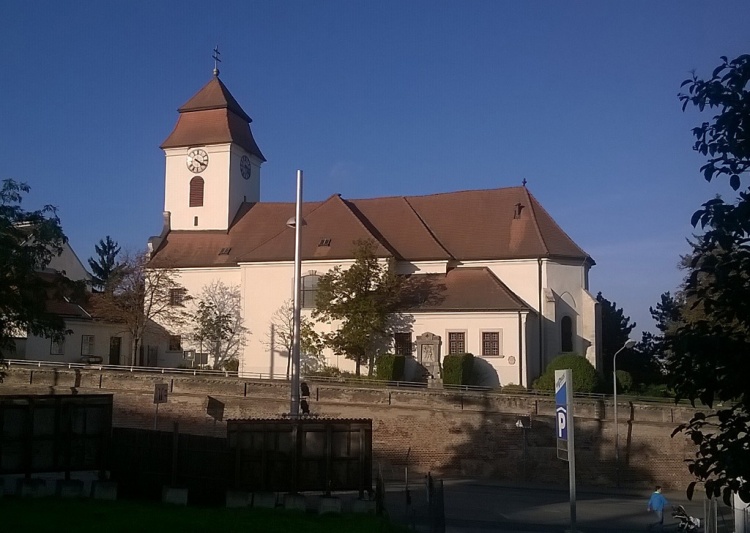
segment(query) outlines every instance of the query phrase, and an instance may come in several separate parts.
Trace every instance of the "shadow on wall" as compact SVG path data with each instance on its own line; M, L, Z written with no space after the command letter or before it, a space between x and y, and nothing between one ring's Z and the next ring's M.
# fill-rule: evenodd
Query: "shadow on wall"
M518 414L502 413L492 410L491 397L484 395L464 395L461 400L464 409L475 410L483 415L473 418L478 424L457 421L449 431L452 437L463 435L462 443L449 448L450 458L433 471L442 476L498 479L521 483L541 483L564 486L568 479L568 462L557 458L557 442L553 416L526 416ZM631 434L632 422L620 436L620 461L618 470L614 458L613 435L604 433L603 407L599 418L576 418L575 435L577 477L587 486L613 486L647 487L656 483L667 485L669 480L655 479L643 458L656 462L667 452L658 440L641 439L640 443L634 443ZM669 431L665 429L665 439L669 439Z
M473 363L471 383L472 385L494 389L498 388L501 384L496 369L484 359L480 357L474 357Z

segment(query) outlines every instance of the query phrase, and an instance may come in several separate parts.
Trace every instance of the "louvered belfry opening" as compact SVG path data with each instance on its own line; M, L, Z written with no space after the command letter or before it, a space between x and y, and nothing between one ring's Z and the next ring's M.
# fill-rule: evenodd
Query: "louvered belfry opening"
M203 178L199 176L196 176L191 179L190 183L189 200L189 207L199 207L203 206L204 190L204 182Z

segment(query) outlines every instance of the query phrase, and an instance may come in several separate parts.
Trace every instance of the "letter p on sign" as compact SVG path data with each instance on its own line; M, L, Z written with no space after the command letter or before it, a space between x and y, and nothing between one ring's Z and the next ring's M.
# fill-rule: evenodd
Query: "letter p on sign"
M556 416L557 438L560 439L567 440L567 412L565 407L559 406L556 409Z

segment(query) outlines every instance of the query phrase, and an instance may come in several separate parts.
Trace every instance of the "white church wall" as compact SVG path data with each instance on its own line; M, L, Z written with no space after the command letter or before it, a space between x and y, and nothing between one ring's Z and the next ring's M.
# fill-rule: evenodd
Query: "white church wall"
M526 340L524 334L526 313L521 314L521 334L519 338L519 313L470 313L417 313L413 315L414 322L411 324L412 342L420 335L430 332L441 337L440 356L442 360L448 352L449 332L465 332L466 351L489 364L497 374L500 386L512 383L517 384L523 380L521 373L521 359L522 355L519 351L519 339L521 350L525 350ZM483 356L482 351L482 332L500 332L500 356Z
M446 274L449 261L398 261L395 268L396 273L400 275L423 274Z
M534 310L538 310L538 299L539 295L538 286L538 264L536 259L529 259L527 260L487 261L472 261L462 262L462 266L471 267L486 267L512 291Z

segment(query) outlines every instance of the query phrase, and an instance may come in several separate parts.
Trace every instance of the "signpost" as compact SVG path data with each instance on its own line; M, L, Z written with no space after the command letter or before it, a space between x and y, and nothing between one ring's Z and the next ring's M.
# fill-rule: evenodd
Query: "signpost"
M168 384L164 383L156 383L154 390L154 403L156 406L155 411L154 426L154 430L158 429L157 428L158 414L159 403L167 403L168 397Z
M574 425L574 420L572 390L572 371L568 369L555 371L555 399L556 407L555 424L557 444L557 458L567 461L569 465L570 509L571 533L576 533L576 499L575 466Z

